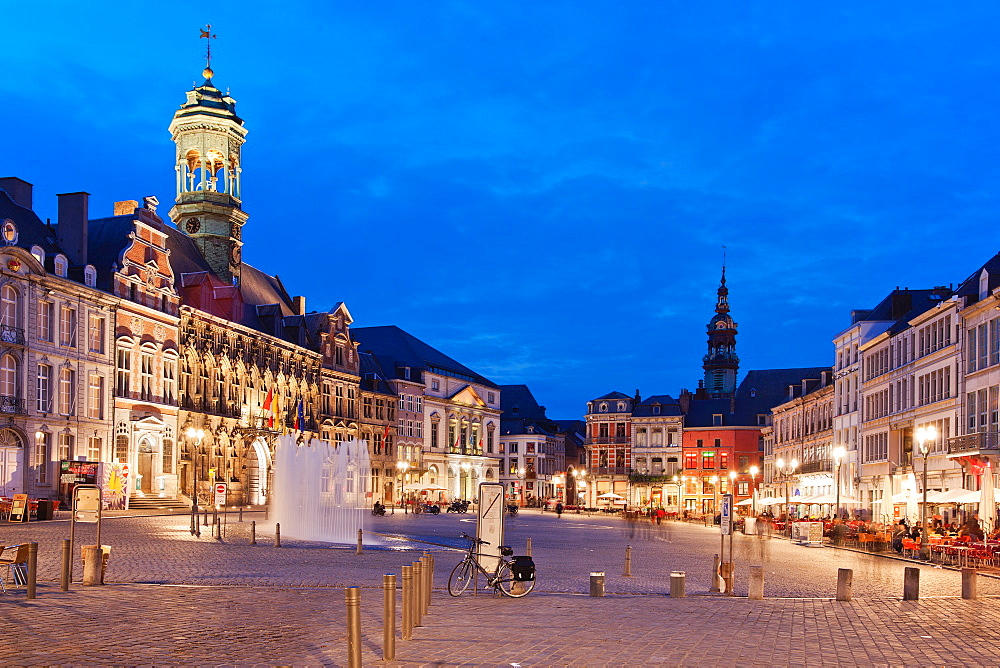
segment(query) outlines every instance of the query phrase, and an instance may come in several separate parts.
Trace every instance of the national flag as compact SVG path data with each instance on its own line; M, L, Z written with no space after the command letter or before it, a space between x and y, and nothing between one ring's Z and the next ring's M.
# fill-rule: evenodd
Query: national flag
M262 412L267 418L267 427L272 429L274 421L274 414L272 409L273 399L273 388L269 388L268 393L262 408Z
M296 418L296 424L295 428L299 431L304 431L305 422L304 415L304 409L303 400L300 396L298 402Z
M388 440L390 431L390 427L389 425L385 425L384 429L383 440L386 441Z

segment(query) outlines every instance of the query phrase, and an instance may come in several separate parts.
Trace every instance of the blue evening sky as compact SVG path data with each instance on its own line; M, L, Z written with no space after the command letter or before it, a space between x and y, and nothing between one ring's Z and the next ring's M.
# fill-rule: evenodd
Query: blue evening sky
M112 214L112 201L156 194L167 209L174 196L173 150L166 125L205 64L198 28L213 23L215 84L230 88L249 130L244 159L245 261L280 276L291 294L304 294L313 310L346 301L359 326L396 324L499 383L527 383L553 418L580 417L587 400L610 391L672 394L697 385L725 244L728 248L728 273L742 370L831 364L833 335L848 325L850 309L871 307L895 286L923 287L960 282L997 250L999 3L865 2L813 3L388 0L285 2L63 2L7 3L4 9L0 172L35 183L35 211L54 218L56 192L90 191L92 217Z

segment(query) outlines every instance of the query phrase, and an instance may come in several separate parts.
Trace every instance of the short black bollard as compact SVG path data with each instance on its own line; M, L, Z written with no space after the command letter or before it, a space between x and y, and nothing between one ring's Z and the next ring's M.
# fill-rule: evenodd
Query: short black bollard
M394 660L395 654L395 633L396 611L396 578L395 574L384 574L383 579L384 603L383 628L383 661L390 661Z
M71 543L70 539L62 539L62 556L61 579L61 591L68 591L71 580L71 570L72 566L71 551Z
M529 537L526 540L526 556L530 557L533 556L532 553L532 539L533 538Z
M36 599L37 561L38 542L30 542L28 550L28 562L27 585L27 599Z
M209 526L208 519L208 511L206 508L203 512L203 521L202 526L206 526L205 527Z
M356 587L349 587L345 591L347 626L348 664L349 668L361 668L362 664L361 657L360 601L360 589Z
M255 520L251 522L251 545L256 545L256 525Z
M217 540L222 541L222 537L221 522L220 518L216 517L215 520L215 524L214 528L215 532L215 536Z
M241 506L240 505L239 510L238 519L239 523L243 523L243 507Z
M913 567L906 567L904 571L904 583L903 600L919 600L919 576L920 572L919 568Z
M274 545L277 549L281 547L280 540L280 523L276 523L275 528L275 540Z
M357 543L356 554L361 555L363 552L363 530L358 528L357 537Z

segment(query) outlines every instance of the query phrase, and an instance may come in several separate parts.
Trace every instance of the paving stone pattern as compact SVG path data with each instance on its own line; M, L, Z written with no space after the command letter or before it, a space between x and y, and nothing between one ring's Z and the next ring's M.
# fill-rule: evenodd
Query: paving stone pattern
M248 545L249 524L230 523L224 543L212 539L205 526L200 539L190 535L186 516L114 517L104 522L102 542L113 547L106 586L58 588L59 541L70 531L66 521L0 526L0 543L36 540L40 545L38 599L28 601L22 588L0 597L0 662L4 665L100 664L267 665L346 665L344 586L362 586L363 664L382 664L382 573L397 572L429 548L436 560L435 598L429 615L410 641L397 640L396 665L771 665L775 664L1000 665L1000 634L995 623L1000 609L1000 579L979 577L980 600L961 601L959 573L921 565L921 601L901 602L903 562L842 550L803 547L738 535L734 538L738 579L745 581L748 565L765 565L767 601L707 595L712 554L718 551L718 529L679 524L637 525L606 517L523 513L507 522L507 541L521 554L529 536L540 577L535 591L524 599L495 598L487 592L452 599L443 589L452 565L460 560L458 533L474 532L474 516L388 516L371 520L369 529L383 534L383 546L355 555L352 548L330 548L283 538L283 548L273 548L270 528L260 527L257 546ZM855 601L833 602L837 568L854 568ZM669 572L687 570L689 598L669 599ZM587 597L590 570L606 570L608 597ZM621 576L625 546L633 545L632 577ZM78 544L93 543L93 526L78 525Z

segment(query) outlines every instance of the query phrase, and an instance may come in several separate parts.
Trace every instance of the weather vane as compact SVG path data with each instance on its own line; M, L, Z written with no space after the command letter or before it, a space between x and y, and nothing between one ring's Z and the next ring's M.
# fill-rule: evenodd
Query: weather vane
M211 39L215 39L218 37L214 34L211 34L211 24L207 24L205 29L200 30L200 38L208 39L206 49L206 69L211 69L210 60L211 62Z

